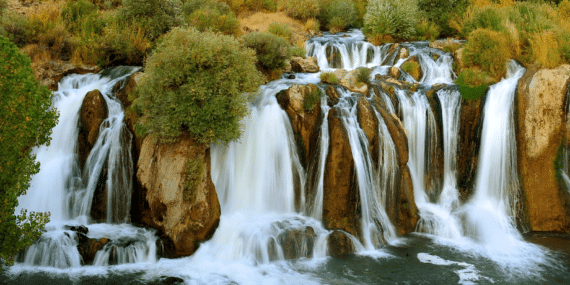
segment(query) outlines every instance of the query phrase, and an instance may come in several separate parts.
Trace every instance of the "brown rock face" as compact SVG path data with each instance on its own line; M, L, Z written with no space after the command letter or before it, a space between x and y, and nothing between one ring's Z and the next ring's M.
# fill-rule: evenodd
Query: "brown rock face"
M480 145L483 119L483 110L485 103L485 96L478 100L473 100L469 101L462 99L461 106L458 149L457 170L457 184L461 200L466 201L470 196L474 185Z
M38 80L41 84L46 86L53 91L57 90L58 83L63 77L67 75L76 73L77 74L96 73L102 70L96 66L79 66L72 64L68 62L63 62L49 61L39 65L33 65L34 75Z
M97 252L103 248L110 240L106 238L96 239L88 238L83 234L78 234L80 242L77 246L77 248L83 260L83 265L92 265L95 258Z
M320 69L318 65L317 59L314 57L307 57L306 59L299 57L293 56L290 62L293 72L314 73L319 72Z
M209 146L196 143L188 137L180 137L176 143L157 143L151 136L147 136L144 140L139 158L138 165L137 179L145 195L147 208L141 210L141 217L138 217L144 225L159 229L164 235L172 240L175 248L174 256L184 256L191 255L198 247L199 243L210 238L213 234L219 222L220 212L220 205L210 173L210 153ZM202 173L198 174L199 182L195 189L185 189L186 170L189 159L199 159L204 165ZM191 199L184 199L184 191L192 191Z
M369 145L369 152L374 163L377 167L379 153L378 152L378 121L371 106L369 101L363 97L360 97L357 104L357 115L359 124L362 129L366 135Z
M361 229L360 221L361 217L360 199L357 187L355 165L352 157L351 148L348 138L348 134L340 119L336 113L335 109L331 109L328 116L329 122L329 132L331 140L325 164L323 210L323 223L326 229L339 229L347 232L355 236L359 236Z
M367 84L357 81L357 74L358 70L348 71L342 69L338 69L333 72L339 80L341 85L346 88L352 92L359 93L367 96L369 87Z
M570 75L570 65L564 65L554 69L544 69L536 72L530 71L519 81L517 102L518 112L518 125L517 142L519 173L524 194L530 226L533 231L549 231L570 232L570 214L568 210L569 202L564 197L561 187L557 184L554 160L557 154L557 150L563 138L565 121L564 106Z
M344 232L339 230L335 230L327 236L328 250L328 255L335 257L345 257L355 252L355 248L353 243L349 236Z
M101 123L108 117L108 108L103 96L99 90L94 90L87 93L84 98L82 106L80 110L80 125L78 141L80 167L82 168L90 152L93 147L98 136Z
M402 66L408 63L408 65L413 67L406 71L417 81L419 81L423 76L423 72L420 65L418 58L416 56L412 56L403 63Z
M282 91L277 95L277 99L282 108L285 110L289 117L295 134L295 137L303 165L306 166L313 149L318 142L318 140L314 137L320 123L321 111L319 98L313 106L312 110L306 110L304 104L309 94L322 91L314 84L310 84L306 85L292 85L289 89Z
M399 68L397 67L390 67L389 72L389 76L397 80L400 77L401 73Z

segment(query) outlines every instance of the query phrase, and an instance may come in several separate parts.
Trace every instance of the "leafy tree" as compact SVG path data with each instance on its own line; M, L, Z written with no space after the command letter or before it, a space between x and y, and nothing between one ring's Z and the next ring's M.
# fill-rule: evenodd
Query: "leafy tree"
M257 90L264 80L263 76L255 67L256 58L254 52L246 47L233 37L211 32L200 32L190 26L189 28L175 28L162 37L154 52L146 61L145 74L137 88L133 108L143 116L137 121L137 134L152 133L164 141L173 141L183 134L189 134L199 142L207 143L219 140L226 142L240 138L240 121L247 113L248 96L243 93Z
M28 214L24 211L19 215L15 215L14 211L18 204L17 197L24 194L29 186L31 176L39 171L39 163L35 161L35 155L31 152L32 147L50 143L51 129L56 125L58 116L55 110L50 109L52 94L46 87L39 84L34 77L29 57L20 52L16 46L5 37L0 36L0 234L0 259L4 259L7 264L12 264L16 254L34 241L41 233L42 228L48 220L49 214L45 213L32 213Z
M291 46L285 39L273 34L257 32L253 32L243 36L242 38L245 46L254 50L261 65L265 68L271 69L283 67L286 60L291 58Z
M183 23L181 15L182 11L182 2L179 0L123 0L123 6L119 11L119 16L124 20L138 22L142 25L150 38L155 39L172 28Z

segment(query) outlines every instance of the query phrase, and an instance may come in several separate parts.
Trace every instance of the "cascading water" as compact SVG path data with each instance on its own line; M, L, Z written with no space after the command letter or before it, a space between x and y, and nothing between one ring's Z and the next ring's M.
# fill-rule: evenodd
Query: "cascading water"
M132 69L112 74L72 75L62 80L53 105L61 112L59 125L54 129L51 145L34 150L42 166L40 173L34 177L27 195L20 198L20 207L35 211L50 211L52 219L40 241L29 248L19 265L12 267L12 277L39 266L64 269L48 272L69 274L73 280L91 280L80 276L106 275L128 282L173 282L165 276L176 276L189 284L391 284L395 282L412 283L491 283L517 275L538 278L544 264L552 263L545 250L523 241L514 224L516 200L516 161L511 107L517 81L525 70L511 63L508 78L491 87L487 96L479 167L473 197L464 204L460 201L456 183L456 164L461 96L453 82L452 59L450 54L428 47L425 42L399 44L410 52L402 59L392 43L377 47L365 42L361 32L353 31L310 39L306 44L308 55L317 57L321 71L339 68L352 70L365 65L373 69L372 77L387 75L391 66L399 67L412 56L417 57L424 76L417 82L404 71L399 79L417 84L417 91L412 92L395 84L393 96L372 87L368 98L352 93L340 86L333 86L341 96L336 102L324 95L320 105L322 116L315 157L304 170L301 164L291 124L287 115L277 103L276 94L294 84L320 84L319 74L295 74L296 79L280 79L261 87L258 98L250 105L250 114L245 118L242 139L225 145L211 145L211 174L220 202L222 213L219 226L211 240L202 244L193 256L176 259L158 259L155 232L120 223L128 222L129 194L114 192L120 189L131 191L132 180L124 179L133 169L130 153L122 146L131 144L131 138L125 131L121 106L111 92L114 85L136 70ZM347 133L355 168L361 229L360 237L349 236L358 254L346 259L329 258L328 236L332 233L322 225L325 165L331 142L328 113L333 107ZM406 132L409 156L408 163L420 218L417 229L420 233L398 239L392 220L397 220L400 168L396 146L381 109L400 119ZM86 92L95 89L101 90L109 109L109 116L102 125L99 136L83 168L79 169L76 152L78 112ZM88 225L87 237L94 240L111 239L94 255L93 266L83 267L81 257L77 249L82 233L68 230L69 226ZM368 100L378 127L378 142L375 150L371 148L357 117L357 101ZM97 187L105 187L107 192L107 224L90 224L90 204ZM443 149L441 176L433 175L437 148ZM100 186L100 173L106 173L107 180ZM438 104L439 112L433 110L434 101ZM442 87L434 87L434 83L443 83ZM403 268L395 271L381 268ZM371 154L377 150L377 158Z
M123 122L124 115L120 101L114 96L112 91L116 84L139 69L121 67L98 74L66 76L59 84L58 91L54 92L54 98L52 106L60 112L59 124L53 129L51 144L34 150L41 165L40 172L32 178L31 185L26 195L19 197L19 208L51 213L50 222L46 227L47 232L37 242L29 248L21 259L23 264L47 266L59 268L76 267L82 265L82 259L78 252L79 233L69 230L70 226L86 225L90 223L90 213L94 194L97 187L105 187L107 195L107 206L106 221L112 224L128 222L132 187L133 165L130 149L132 141L132 136ZM96 264L105 265L119 256L115 263L156 260L155 254L146 251L155 251L156 238L153 231L135 228L126 224L120 225L94 225L88 225L87 238L98 239L105 237L112 240L106 247L114 247L113 254L98 258ZM108 116L101 124L99 135L87 159L83 170L79 169L77 146L79 115L85 95L96 88L101 92L108 110ZM108 179L101 186L99 181L103 171ZM128 243L120 243L119 240L128 240Z

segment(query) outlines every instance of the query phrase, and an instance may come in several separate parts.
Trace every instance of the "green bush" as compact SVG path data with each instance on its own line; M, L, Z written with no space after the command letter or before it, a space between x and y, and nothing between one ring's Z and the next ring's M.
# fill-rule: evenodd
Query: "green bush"
M415 26L418 21L420 12L419 12L416 0L404 0L400 1L394 0L370 0L367 7L367 12L364 17L364 32L371 37L376 37L380 35L388 35L394 38L407 40L408 39L415 35Z
M193 28L178 28L172 30L164 36L152 54L147 58L145 66L145 75L137 87L134 106L145 117L137 122L142 128L164 141L173 141L186 132L199 142L206 143L218 141L226 142L238 139L241 133L240 122L247 113L247 103L249 98L245 92L251 92L257 90L264 80L263 76L255 67L255 54L233 37L211 32L200 32Z
M235 16L231 11L227 14L221 14L218 10L210 9L202 9L202 8L193 12L186 20L188 23L196 28L200 31L205 31L209 30L215 32L220 32L227 35L232 35L237 36L239 33L239 22Z
M7 7L8 6L7 1L8 0L0 0L0 15L1 17L4 11Z
M492 6L480 9L476 11L474 17L465 23L462 32L466 36L473 31L477 29L487 29L498 32L506 32L507 29L504 23L504 18L501 14L499 10Z
M341 31L345 30L348 28L355 26L358 19L358 15L352 0L326 0L322 5L321 11L319 15L319 21L328 29L332 32Z
M42 229L49 219L49 213L32 213L28 216L25 211L18 215L13 214L18 204L18 196L25 194L30 184L31 177L39 171L40 164L36 161L32 148L49 143L52 128L57 124L57 111L51 108L52 94L46 87L39 84L35 78L32 70L30 58L20 52L16 45L7 38L0 35L0 184L2 188L0 192L0 259L11 265L15 256L18 252L34 242L42 234Z
M129 22L136 22L141 24L150 38L155 39L172 28L181 24L182 23L181 14L181 10L182 4L180 0L123 0L123 6L119 11L119 15L122 20Z
M413 61L406 61L406 62L402 64L400 68L404 71L411 75L414 79L419 80L420 78L421 68L419 64L417 62Z
M284 38L288 40L290 39L293 32L291 28L290 28L288 24L279 22L272 22L268 27L268 28L267 32Z
M559 46L560 50L560 54L564 57L566 62L570 63L570 31L565 29L560 29L557 34L558 38Z
M214 10L218 11L220 14L225 15L233 13L229 5L224 2L220 2L216 0L189 0L184 3L182 7L182 11L184 15L189 16L197 10L201 9Z
M277 0L223 0L237 13L239 13L247 10L252 11L266 10L274 13L277 9Z
M27 44L31 42L35 37L34 31L33 31L29 22L26 17L16 12L8 11L0 17L1 21L0 24L1 24L4 36L8 37L12 42L16 43L17 46L22 47Z
M335 73L328 71L330 72L323 72L320 74L320 78L323 83L329 83L327 84L337 85L341 83Z
M372 71L372 69L365 67L360 67L355 71L357 72L356 76L357 82L360 82L366 84L370 84L370 75Z
M95 5L89 1L85 0L80 0L76 1L72 0L68 0L62 10L61 14L63 18L66 22L67 26L73 31L79 28L83 19L96 11Z
M290 50L291 57L292 56L302 57L304 58L306 56L307 52L305 46L292 46Z
M303 107L305 111L309 112L313 111L314 108L323 96L324 94L321 89L315 86L313 86L313 87L310 91L305 97L303 103Z
M310 18L316 18L320 11L320 0L280 0L279 3L280 10L284 11L291 17L303 20L306 20Z
M469 0L418 0L418 7L424 14L427 19L431 22L436 24L439 28L444 36L453 36L453 31L449 24L450 21L454 15L460 15L466 10L469 5Z
M242 38L245 45L255 51L259 62L264 68L271 69L283 67L285 63L285 61L291 58L291 45L284 39L275 35L267 33L254 32L244 35Z
M469 34L468 40L463 50L463 59L466 66L477 66L487 73L495 79L500 79L506 72L506 63L511 58L510 51L504 36L501 34L495 31L487 29L478 29Z
M416 32L416 39L419 40L424 40L433 41L437 39L440 34L440 32L439 27L435 24L429 21L425 20L419 20L415 28Z
M460 87L460 92L463 98L467 100L477 100L485 94L490 82L488 80L487 74L476 69L472 68L468 68L461 71L454 83Z

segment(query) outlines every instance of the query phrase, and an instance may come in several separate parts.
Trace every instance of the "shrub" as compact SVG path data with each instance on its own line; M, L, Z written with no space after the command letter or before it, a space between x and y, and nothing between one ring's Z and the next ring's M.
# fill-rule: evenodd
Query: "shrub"
M477 29L470 34L467 42L463 50L463 58L466 66L475 66L479 67L486 72L492 77L499 80L506 72L506 63L511 57L509 49L504 36L497 32L487 29Z
M248 10L252 11L265 10L273 12L277 10L277 0L224 0L232 9L234 12L239 13Z
M194 12L199 9L203 9L214 10L218 11L220 14L225 15L233 13L230 7L227 3L214 0L189 0L184 3L182 7L182 11L184 15L189 16Z
M291 55L291 46L286 40L280 37L267 33L254 32L243 36L242 38L245 45L255 51L259 62L264 67L270 69L279 68L284 66L285 60L290 59Z
M100 45L103 58L100 58L97 64L104 66L119 65L142 65L145 56L151 47L151 39L146 34L142 26L135 24L115 23L104 30Z
M423 11L428 21L434 23L442 32L444 36L449 36L453 35L453 31L449 24L450 20L456 15L461 15L467 8L469 4L469 0L418 0L418 8Z
M290 28L288 24L279 22L272 22L268 27L268 32L277 36L279 36L289 40L290 39L293 32L291 28Z
M303 102L303 106L304 110L308 112L312 112L317 103L320 101L324 94L321 89L315 86L312 87L310 91L305 97Z
M413 61L406 61L406 62L402 64L400 68L404 71L406 72L416 79L419 79L420 77L421 72L421 68L419 64L417 62Z
M182 3L178 0L123 0L123 6L119 11L119 15L122 20L129 22L136 22L141 23L142 26L151 39L155 39L172 28L181 24L181 9Z
M570 27L566 27L561 29L558 31L558 39L561 57L562 55L565 59L565 61L570 63Z
M570 1L568 0L564 0L558 4L558 7L559 17L563 19L567 19L570 18ZM1 13L1 9L0 7L0 11ZM0 5L1 7L1 3Z
M553 68L557 66L561 63L562 57L560 48L557 39L556 34L552 31L546 31L542 32L533 34L529 40L530 44L529 48L530 48L531 61L537 65L541 67Z
M352 0L328 0L323 3L319 18L322 24L333 33L337 31L342 31L348 28L355 26L358 19L358 15Z
M34 76L29 58L18 50L17 46L6 37L0 36L0 166L0 184L2 188L0 192L0 232L2 236L0 240L0 259L11 265L17 253L31 244L41 235L42 229L49 219L49 213L27 213L23 210L19 215L15 215L15 210L18 205L18 197L24 194L29 186L32 175L38 172L40 167L33 152L33 148L44 144L49 145L51 130L57 123L57 111L51 108L52 94L46 87L39 84Z
M62 10L61 14L66 23L71 30L76 30L79 28L82 19L96 11L95 5L89 1L85 0L80 0L76 1L72 0L68 0Z
M306 56L307 52L305 46L293 46L292 48L291 46L290 52L291 56L303 57L304 58Z
M335 73L329 71L327 72L323 72L320 74L320 78L323 83L329 83L327 84L337 85L341 83Z
M202 9L202 8L195 11L188 17L186 21L200 31L210 30L214 32L220 32L227 35L232 35L237 36L239 33L239 22L235 16L231 11L227 14L221 14L218 10L210 9Z
M420 20L417 24L415 28L416 32L416 39L419 40L425 40L432 41L436 40L440 33L438 26L431 22L426 20Z
M487 29L498 32L504 32L507 30L504 24L504 18L498 9L494 7L488 7L477 10L472 18L466 21L462 30L464 35L466 36L473 31L480 28Z
M490 82L488 80L486 73L476 69L472 68L468 68L461 71L454 83L460 87L460 92L463 98L467 100L477 100L485 94Z
M315 33L320 31L320 23L317 19L313 18L311 18L307 20L304 25L304 30L307 32L313 32Z
M0 15L1 17L4 11L7 7L8 6L7 1L8 0L0 0Z
M360 82L366 84L370 84L370 75L372 71L372 69L364 67L360 67L355 71L357 72L356 76L357 82Z
M255 91L262 83L264 79L255 66L255 54L245 47L233 37L209 32L201 33L193 28L175 28L164 36L153 53L147 58L145 66L145 76L137 87L134 105L146 117L136 123L163 141L173 141L186 132L199 142L208 143L220 140L224 142L235 140L241 135L240 122L247 113L248 92Z
M299 19L304 20L311 18L315 18L319 13L320 9L320 5L319 0L279 0L279 8L287 13L291 17Z
M367 12L364 17L364 30L367 35L375 37L388 35L395 38L407 40L411 38L415 33L415 26L419 17L419 11L415 0L405 0L401 1L391 0L370 0L367 7Z

